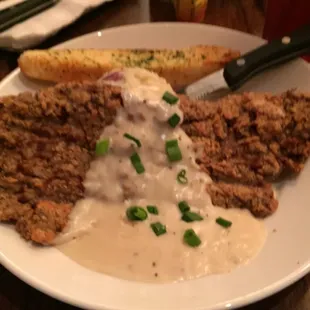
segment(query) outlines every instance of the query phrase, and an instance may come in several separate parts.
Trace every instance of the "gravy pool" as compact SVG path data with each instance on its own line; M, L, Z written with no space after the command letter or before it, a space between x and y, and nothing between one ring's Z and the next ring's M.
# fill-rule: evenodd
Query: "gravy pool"
M260 251L266 238L266 231L262 222L254 218L247 210L231 209L227 210L213 206L205 188L211 180L207 175L201 172L195 162L195 153L192 147L192 142L179 126L183 118L182 112L177 104L169 104L161 98L165 92L173 93L171 87L162 79L146 70L134 68L112 73L113 81L107 75L100 83L115 84L121 86L124 105L119 111L114 124L105 128L99 140L109 139L109 151L103 156L99 156L92 162L84 183L86 194L86 198L78 202L71 216L71 220L67 229L58 239L58 249L81 265L92 270L125 279L149 282L167 282L191 279L208 274L228 272L239 265L246 263ZM159 215L148 214L148 218L143 221L129 221L126 216L126 209L131 206L140 206L145 209L147 205L156 205ZM178 207L179 201L185 201L191 206L191 210L199 214L204 220L187 223L181 220L182 215ZM170 140L177 140L183 159L173 162L168 160L164 143ZM183 241L183 234L188 229L193 229L202 242L198 247L191 247ZM134 153L138 153L146 172L138 174L129 158ZM159 222L166 226L166 233L156 237L149 224ZM224 228L215 222L219 216L232 222L231 228ZM182 169L186 171L187 184L177 182L177 175ZM175 114L180 118L179 124L174 128L168 124L168 119ZM134 141L124 137L125 132L139 140L141 147Z

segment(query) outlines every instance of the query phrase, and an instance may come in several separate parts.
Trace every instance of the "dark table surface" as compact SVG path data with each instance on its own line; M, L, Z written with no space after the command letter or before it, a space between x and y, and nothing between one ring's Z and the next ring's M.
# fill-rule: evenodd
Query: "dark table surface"
M106 4L87 14L74 23L40 45L38 48L47 48L59 43L81 35L90 32L115 26L142 22L171 21L175 20L174 13L169 0L116 0ZM209 0L209 4L205 20L204 22L236 29L257 35L261 35L264 22L264 10L263 6L264 0ZM77 308L64 304L41 293L27 285L14 276L0 265L0 310L72 310ZM253 305L241 309L243 310L306 310L310 309L310 290L309 288L310 276L307 276L295 284L281 292L267 299ZM19 55L15 52L0 51L0 80L13 70L16 66L16 61Z

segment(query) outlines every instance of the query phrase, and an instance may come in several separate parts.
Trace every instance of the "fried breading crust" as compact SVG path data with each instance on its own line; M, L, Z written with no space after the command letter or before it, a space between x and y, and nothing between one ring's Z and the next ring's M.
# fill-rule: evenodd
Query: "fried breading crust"
M231 181L254 185L261 185L268 181L274 181L288 174L295 174L300 172L310 154L310 96L293 91L289 91L279 96L249 93L238 95L232 95L222 99L215 103L209 102L192 102L183 96L181 103L185 116L185 122L182 127L194 142L198 153L197 161L201 167L205 171L216 181Z
M31 240L41 244L50 244L58 232L62 231L68 221L68 216L74 203L84 195L84 190L82 182L88 169L95 148L95 144L103 128L112 123L117 109L121 104L120 90L95 83L70 83L46 89L34 94L26 93L15 96L0 98L0 221L14 223L18 232L27 240Z
M268 216L272 214L277 210L278 206L278 201L274 199L274 193L271 185L269 184L261 187L253 186L247 186L239 184L231 184L219 182L220 183L212 183L207 185L207 191L210 195L214 205L226 208L234 208L247 209L251 211L253 215L259 218L263 218Z
M19 233L27 240L31 240L37 243L44 244L46 245L51 243L55 238L57 234L63 230L66 225L68 221L72 206L67 204L57 204L50 201L39 201L34 209L27 211L22 217L18 218L16 224L16 228Z

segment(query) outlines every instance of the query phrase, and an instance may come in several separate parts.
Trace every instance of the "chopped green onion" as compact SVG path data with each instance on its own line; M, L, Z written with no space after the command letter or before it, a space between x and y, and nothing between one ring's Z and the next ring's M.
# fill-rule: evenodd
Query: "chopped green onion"
M183 213L190 211L190 207L186 201L182 201L178 203L179 210Z
M173 105L177 103L179 99L177 98L179 97L174 96L174 95L167 91L163 94L163 95L162 99L168 103L168 104Z
M131 221L144 221L148 217L147 213L142 207L136 206L131 206L133 207L129 207L126 211L127 218Z
M184 213L183 214L183 215L181 219L186 222L200 221L204 218L197 213L188 211Z
M105 139L103 140L102 140L96 143L96 145L95 152L97 156L101 156L106 154L107 153L109 149L109 145L110 143L109 139Z
M157 215L159 214L158 209L157 207L152 205L148 205L147 208L147 209L150 214L154 214Z
M186 244L192 247L197 247L201 244L201 240L200 239L197 235L193 229L190 229L186 230L183 236L183 239Z
M123 136L128 139L131 140L136 143L136 144L139 148L141 147L141 143L140 140L139 140L127 133L126 132Z
M130 158L131 162L135 169L138 174L141 174L145 172L145 170L144 166L141 161L140 156L139 157L138 153L134 153Z
M187 184L188 182L188 180L186 176L186 171L187 170L183 169L178 173L177 177L177 181L181 184Z
M182 159L182 154L178 145L178 140L174 139L175 140L170 140L166 141L166 153L170 162L179 161Z
M160 223L161 222L158 222L150 224L151 227L153 231L156 235L157 236L159 236L166 233L166 226Z
M168 120L169 125L173 128L174 128L179 124L181 119L179 115L175 113L175 114L172 115Z
M216 220L216 223L225 228L229 228L232 224L233 223L220 217L219 216Z

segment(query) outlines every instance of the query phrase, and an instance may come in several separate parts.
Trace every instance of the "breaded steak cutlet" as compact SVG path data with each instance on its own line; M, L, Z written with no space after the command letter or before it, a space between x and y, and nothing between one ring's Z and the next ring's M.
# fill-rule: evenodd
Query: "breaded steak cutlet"
M17 96L4 97L0 99L0 221L13 223L20 234L27 240L31 240L41 244L51 244L57 234L62 231L68 221L68 217L75 202L84 196L83 180L93 157L96 142L104 127L112 123L118 107L123 104L119 88L101 85L97 83L75 83L62 84L34 93L24 93ZM271 187L262 183L278 178L285 169L295 173L301 170L309 154L309 97L289 91L281 96L258 95L248 94L231 96L216 102L193 102L183 97L181 101L181 107L185 115L185 122L182 127L192 139L197 150L197 160L204 171L210 174L215 182L206 189L210 194L214 204L223 207L248 208L255 216L265 217L273 213L278 206ZM224 183L227 179L235 181L241 184Z
M269 181L274 181L288 174L295 174L300 172L310 154L310 96L293 91L289 91L279 96L252 93L228 96L215 103L209 102L191 102L184 97L182 101L182 108L185 114L185 122L182 127L192 139L197 147L202 150L197 161L203 170L207 172L215 181L230 181L253 185L261 185Z
M112 123L121 99L119 90L90 83L78 84L75 83L53 87L34 94L24 93L17 96L11 96L0 99L0 221L15 223L16 228L25 239L30 240L43 244L48 244L55 238L57 233L63 230L68 221L68 217L75 202L83 197L84 191L82 183L93 155L96 141L105 126Z

